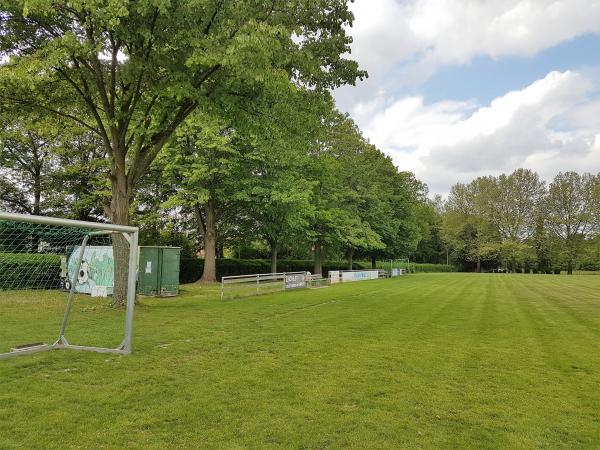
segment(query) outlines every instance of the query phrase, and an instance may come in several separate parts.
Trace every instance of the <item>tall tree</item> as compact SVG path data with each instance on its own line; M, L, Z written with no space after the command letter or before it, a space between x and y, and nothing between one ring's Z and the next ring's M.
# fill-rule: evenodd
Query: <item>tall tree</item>
M234 128L233 123L198 111L189 117L177 134L179 139L172 143L160 162L172 175L175 193L170 203L187 207L192 211L204 241L205 259L202 282L216 281L215 260L218 248L223 248L225 231L251 230L268 242L271 252L273 270L276 270L278 251L290 236L303 233L310 204L308 202L312 187L303 175L308 149L314 134L322 127L321 116L331 108L332 100L328 92L298 92L287 102L274 103L268 113L258 114Z
M520 168L508 175L503 174L494 180L491 193L491 219L504 239L516 242L523 242L532 236L535 230L538 210L545 193L544 183L540 180L538 174L530 170Z
M86 220L103 214L103 204L107 197L105 182L107 165L101 146L90 132L76 127L63 126L59 129L45 116L32 116L6 115L0 119L0 192L0 203L4 209L35 215L44 215L48 214Z
M454 255L464 263L475 263L475 271L480 272L484 261L496 258L499 250L498 245L499 239L494 227L489 219L490 199L490 192L492 191L493 181L492 177L480 177L468 184L458 183L453 186L445 206L445 213L441 229L444 240L453 250Z
M313 211L311 218L309 238L312 242L315 260L314 273L322 273L322 261L325 250L338 249L346 253L348 260L348 267L352 267L353 255L357 249L366 251L384 247L380 237L365 218L365 207L368 188L365 184L364 172L369 169L364 160L363 155L368 144L364 140L354 122L338 111L332 110L324 119L324 126L320 135L309 152L310 162L307 168L308 177L314 182L314 193L312 201Z
M433 199L425 199L418 204L416 215L417 224L421 238L415 250L410 257L412 261L424 263L449 264L449 246L443 241L440 228L443 220L444 202L440 195L436 195Z
M10 210L23 213L39 215L46 212L50 196L55 193L50 187L53 173L57 168L57 158L53 148L57 146L55 132L48 130L44 131L42 126L34 121L13 120L3 117L4 122L0 129L0 203Z
M516 272L519 262L524 262L533 250L526 242L534 235L536 228L536 221L545 192L545 185L539 178L538 174L530 170L524 169L518 169L508 175L503 174L496 178L491 178L492 182L487 193L489 199L487 212L492 223L497 229L501 239L501 253L506 261L510 264L512 271Z
M355 63L340 56L347 51L350 38L346 36L344 25L353 21L345 3L332 0L289 2L224 2L220 0L168 2L149 0L121 3L84 0L76 2L58 1L29 2L19 0L5 3L0 11L0 56L11 58L0 69L0 99L4 105L18 106L31 110L43 110L74 121L98 134L102 139L111 159L111 179L114 184L110 218L116 223L127 223L129 201L136 183L177 128L199 106L247 107L261 94L275 94L272 99L289 89L288 83L326 88L353 82L364 73L357 70ZM74 103L88 112L87 116L73 115Z
M258 177L253 179L253 185L248 191L251 196L250 207L250 213L255 223L256 233L269 245L271 262L271 272L275 274L278 270L278 256L283 247L296 237L304 238L309 223L308 218L311 213L311 206L310 202L312 186L303 178L297 176L290 171L283 170L280 174L272 169Z
M575 172L565 172L557 175L549 186L547 198L545 203L546 223L547 227L562 243L567 266L568 274L572 274L576 262L581 253L585 239L589 236L595 225L594 219L598 209L597 188L599 181L598 177L587 173L581 175Z
M235 208L234 199L236 182L241 176L241 156L244 147L239 139L235 143L235 131L216 120L196 114L189 118L178 134L177 138L158 161L158 164L164 167L164 174L173 186L171 198L162 206L180 207L188 211L193 218L195 228L202 238L205 255L202 282L216 282L217 233L218 225L222 219L221 215L225 210Z
M416 179L411 172L399 172L390 159L377 151L379 164L372 163L372 181L367 184L370 195L365 209L368 213L367 219L376 233L380 236L384 247L371 249L368 253L372 263L372 267L376 268L376 259L382 259L403 257L415 251L419 242L423 237L418 221L418 214L420 206L426 199L427 189L425 185Z

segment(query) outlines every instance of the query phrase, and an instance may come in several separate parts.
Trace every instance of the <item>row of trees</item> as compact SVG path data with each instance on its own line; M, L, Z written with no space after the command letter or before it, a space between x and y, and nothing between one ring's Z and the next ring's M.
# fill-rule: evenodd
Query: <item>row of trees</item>
M332 109L329 115L303 139L290 142L263 143L258 135L252 139L218 123L206 129L207 118L194 122L190 121L157 161L152 176L146 179L137 205L143 213L142 225L157 230L168 228L175 216L188 235L202 237L206 260L203 281L215 280L214 258L226 248L233 250L264 243L271 259L273 272L277 272L277 262L280 254L298 257L314 257L316 273L321 273L321 265L326 256L345 256L350 267L355 256L373 260L407 254L415 249L420 237L416 211L426 195L425 187L410 173L397 171L390 158L365 141L352 121Z
M598 236L600 232L600 175L570 172L559 173L549 185L541 181L537 173L524 169L519 169L508 175L480 177L467 184L459 183L453 186L447 201L430 204L430 221L435 229L429 240L421 245L421 252L436 251L438 258L443 255L467 268L473 265L476 271L482 271L482 264L490 268L507 268L511 270L530 269L545 271L566 269L570 275L578 264L590 259L599 262L593 255L598 247Z
M141 227L143 243L181 244L191 255L200 247L205 253L203 281L214 281L216 277L215 258L227 249L260 252L262 246L268 252L275 272L279 255L305 258L314 257L316 273L320 273L324 257L347 257L350 268L354 256L375 260L411 254L422 236L417 214L426 200L426 188L411 173L398 171L390 159L365 140L353 122L330 106L326 114L310 116L317 119L309 127L307 116L293 134L271 132L264 134L241 133L229 124L210 116L195 113L184 123L141 180L130 208L131 221ZM61 215L84 220L103 220L109 218L104 208L111 200L108 160L102 157L102 147L90 133L74 128L57 131L27 117L14 116L0 131L2 185L0 189L0 207L24 213ZM289 120L294 114L288 113L284 116Z
M345 32L354 20L345 0L288 0L226 2L219 0L185 1L140 0L124 2L17 0L0 5L0 117L2 121L2 176L0 201L10 209L39 214L58 213L84 219L106 219L118 224L138 223L149 234L169 227L203 241L207 260L204 281L214 280L214 255L223 247L244 239L261 239L268 246L275 271L279 252L309 248L314 253L316 272L325 252L344 253L350 260L357 254L374 258L410 251L418 240L415 206L424 195L424 187L409 173L399 173L388 158L364 140L351 120L335 111L329 91L343 84L353 84L367 75L348 56L351 39ZM114 244L117 251L114 299L119 303L125 296L125 283L119 279L125 259L126 243L116 236Z

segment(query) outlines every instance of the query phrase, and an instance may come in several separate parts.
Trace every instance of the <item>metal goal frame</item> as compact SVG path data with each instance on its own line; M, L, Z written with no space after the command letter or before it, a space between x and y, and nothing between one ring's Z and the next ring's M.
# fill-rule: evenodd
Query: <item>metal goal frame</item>
M0 360L23 355L58 349L79 350L127 355L131 353L132 349L133 315L135 306L138 252L139 229L135 227L83 221L10 213L0 211L0 220L42 225L57 226L92 230L84 236L77 256L76 265L78 269L74 271L69 288L67 303L57 340L53 343L13 349L12 352L0 353ZM127 299L125 313L124 336L120 345L115 348L109 348L78 345L70 343L65 336L67 329L70 314L73 304L77 275L81 267L85 249L91 236L121 234L129 244L128 278Z

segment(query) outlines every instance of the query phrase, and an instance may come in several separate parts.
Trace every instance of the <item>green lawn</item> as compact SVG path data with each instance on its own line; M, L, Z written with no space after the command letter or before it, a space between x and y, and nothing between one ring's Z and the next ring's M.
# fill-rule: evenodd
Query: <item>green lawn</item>
M136 310L134 354L126 357L78 352L57 351L0 361L0 448L116 448L384 448L465 449L600 448L600 276L433 274L341 285L326 289L290 292L221 303L215 289L187 287L178 299L144 299ZM43 309L17 295L0 294L0 341L14 334L24 314L31 318L28 331L55 334L59 325L61 301L48 302ZM114 335L120 328L122 315L86 298L79 302L71 336L99 344L116 338L101 335L103 321ZM51 330L43 327L50 320Z

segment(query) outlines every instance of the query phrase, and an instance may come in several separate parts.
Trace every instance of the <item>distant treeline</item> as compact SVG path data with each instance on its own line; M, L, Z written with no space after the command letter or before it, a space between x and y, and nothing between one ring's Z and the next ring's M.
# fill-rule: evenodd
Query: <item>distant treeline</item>
M529 170L519 169L508 175L480 177L466 184L460 183L453 186L447 200L443 201L439 198L431 202L429 211L430 237L420 242L414 257L434 262L449 261L468 271L487 271L506 270L514 272L558 273L562 270L571 273L575 270L600 270L600 176L588 173L580 174L573 172L559 173L549 185L539 179L538 174Z

